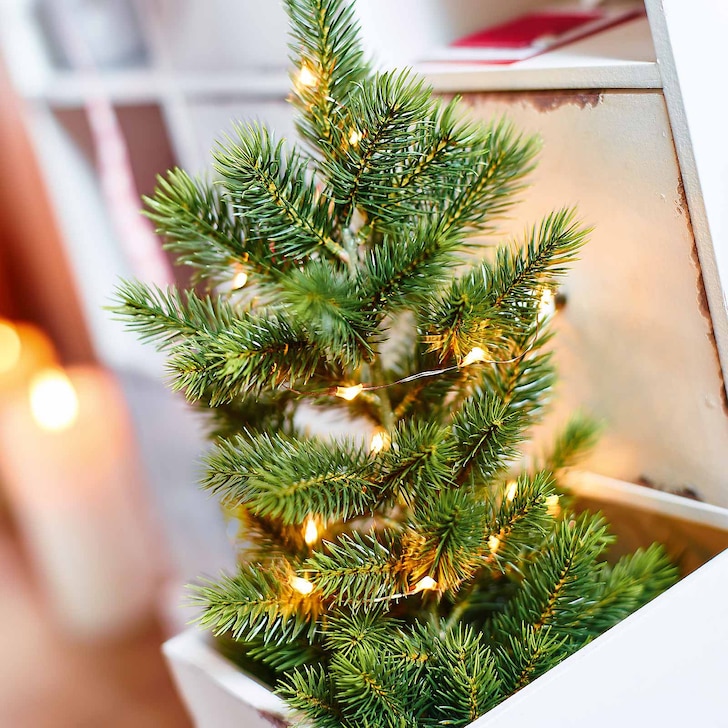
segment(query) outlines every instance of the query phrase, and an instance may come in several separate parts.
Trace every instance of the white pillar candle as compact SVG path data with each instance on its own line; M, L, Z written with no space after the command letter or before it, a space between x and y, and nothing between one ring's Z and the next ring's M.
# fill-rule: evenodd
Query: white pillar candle
M160 559L151 543L147 514L140 505L140 476L127 410L121 393L112 376L98 369L78 368L66 371L44 370L31 381L30 388L15 392L0 406L0 477L29 554L61 622L76 635L95 636L121 631L149 613Z

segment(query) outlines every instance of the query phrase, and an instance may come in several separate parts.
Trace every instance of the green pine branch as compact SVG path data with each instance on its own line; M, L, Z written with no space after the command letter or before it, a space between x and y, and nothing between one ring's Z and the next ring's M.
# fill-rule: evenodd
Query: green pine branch
M480 496L470 489L464 487L456 490L448 490L420 500L403 536L403 547L405 567L415 583L425 576L433 578L437 583L439 592L456 591L464 581L471 579L481 566L487 546L486 529L486 508Z
M653 544L646 549L640 549L623 557L612 567L607 564L600 565L600 572L595 579L597 583L596 594L592 603L585 605L578 617L575 627L584 629L588 638L596 637L647 603L674 584L678 578L678 571L660 544Z
M424 304L438 287L443 283L454 266L458 264L463 241L461 235L451 232L443 232L436 218L426 217L385 232L381 241L367 252L363 263L359 269L359 285L363 293L362 297L370 310L378 311L384 308L396 311L405 307L416 308Z
M200 297L193 291L179 292L174 286L164 291L159 287L131 281L121 281L114 294L115 304L110 309L117 319L121 321L142 340L155 342L158 349L165 350L186 339L202 336L215 336L233 325L238 316L232 306L221 298Z
M318 608L317 600L310 595L303 596L291 586L289 577L292 573L284 561L262 567L251 564L242 564L235 576L223 575L219 581L193 587L193 600L202 610L198 620L201 625L210 629L216 634L231 633L233 637L244 642L259 638L267 645L286 645L304 636L311 642L320 630L317 620Z
M563 210L549 214L538 226L534 226L526 235L525 244L504 245L498 248L495 264L489 270L488 292L493 306L502 310L502 317L507 312L513 317L521 316L524 310L529 308L536 309L544 288L553 288L559 278L566 274L568 265L574 262L580 249L584 244L591 230L581 227L574 218L574 210Z
M347 107L350 96L370 75L359 37L359 27L355 20L353 5L345 0L284 0L290 21L290 47L295 68L293 100L301 114L297 124L300 134L315 148L324 143L330 150L333 136L340 118L340 109Z
M563 211L550 215L528 233L524 244L505 245L498 248L495 264L480 263L463 276L454 280L446 291L423 312L422 321L426 331L425 338L431 350L439 352L441 361L451 355L460 359L475 347L482 348L490 359L507 359L508 345L533 331L539 302L545 288L554 286L557 279L565 273L566 265L573 262L589 231L580 228L574 221L572 211Z
M452 471L452 464L456 456L456 447L454 442L447 437L447 430L436 422L411 420L404 422L400 422L392 434L392 442L390 447L380 455L380 471L378 475L379 492L378 497L381 502L391 501L397 498L409 503L427 491L437 491L455 486Z
M182 170L173 168L165 178L160 176L153 196L143 198L146 206L145 215L155 223L157 232L165 238L165 248L175 254L177 263L191 267L193 271L193 283L204 281L214 285L231 281L236 266L255 272L257 285L275 281L279 272L287 266L287 260L273 257L267 241L251 237L247 219L234 213L229 200L222 194L220 187L192 178Z
M567 422L562 430L558 432L550 447L543 456L540 467L556 473L572 467L578 463L597 443L601 428L600 424L582 413L576 412Z
M309 517L316 516L324 521L347 520L371 512L374 506L374 492L368 472L369 458L361 446L349 441L328 442L316 440L302 440L279 434L270 435L262 433L257 435L244 435L220 442L206 458L207 472L202 486L218 495L228 507L243 505L258 517L277 519L286 525L301 524Z
M530 624L522 623L514 626L514 632L504 633L503 644L496 647L494 651L498 673L501 677L504 694L510 695L519 690L556 665L568 655L569 651L564 637L556 635L550 627L538 628Z
M349 256L337 240L329 211L330 201L318 193L315 180L306 161L297 150L287 151L283 141L276 142L266 128L256 124L236 126L236 138L219 147L215 152L216 168L221 176L235 213L256 221L249 231L251 235L262 235L273 244L276 253L290 260L297 261L308 258L315 253L326 253L335 260L349 261Z
M439 640L434 643L434 668L428 671L428 685L432 692L431 703L435 705L434 717L438 719L437 725L465 727L499 703L505 697L493 653L471 626L459 624L455 629L439 635Z
M446 200L439 205L441 230L448 233L454 230L471 232L492 230L494 220L503 215L515 202L516 194L523 186L524 177L532 171L539 144L535 138L519 135L510 122L502 119L484 127L480 143L473 144L469 157L469 172L463 176Z
M352 535L343 534L336 543L324 542L325 551L317 551L303 563L303 572L314 585L317 594L334 606L345 605L352 608L373 603L377 600L387 599L407 588L401 577L399 559L391 544L387 545L372 535L363 535L355 531Z
M488 553L492 565L497 568L503 570L521 561L523 554L532 551L542 545L544 536L555 527L553 518L548 512L547 499L554 494L553 480L549 472L543 471L532 477L521 475L513 484L503 484L497 499L491 499L488 505L487 525ZM511 494L511 489L514 485L516 490Z
M422 156L422 151L412 146L417 136L416 127L428 124L434 105L430 89L421 80L415 80L409 71L377 74L366 85L361 85L351 97L344 112L354 125L348 128L342 118L341 128L335 128L331 141L331 148L324 147L325 156L320 165L327 179L331 196L337 203L341 220L347 225L355 207L364 212L368 219L376 219L379 224L401 221L417 210L407 204L407 198L411 196L407 188L394 185L404 169Z
M351 656L335 655L329 668L335 684L337 698L343 707L349 726L387 726L393 728L419 728L418 716L420 707L426 698L422 694L416 679L416 667L395 659L388 655L385 647L381 646L377 649L360 650Z
M342 710L335 697L335 688L332 677L328 670L322 666L311 666L307 665L296 669L290 670L277 686L276 691L287 703L290 708L309 719L318 728L346 728L342 720Z
M525 568L519 590L503 612L493 620L492 633L501 635L516 634L521 624L531 625L537 630L550 626L555 636L570 636L578 633L579 618L582 610L597 598L598 587L594 578L597 560L612 539L607 533L605 522L600 516L586 513L574 519L568 518L559 522L539 553Z
M338 358L348 366L355 367L365 361L370 361L374 358L373 343L377 336L377 319L362 308L360 297L360 290L345 272L332 267L328 261L314 260L296 269L281 280L279 299L285 302L286 311L306 326L309 337L322 347L338 352Z
M399 621L386 616L387 608L381 605L379 607L373 606L365 610L359 610L352 612L332 612L326 625L323 639L324 645L332 654L339 654L349 658L354 652L374 650L388 643L392 635L399 626Z
M499 472L506 468L516 453L516 446L523 438L524 420L522 416L496 397L490 396L468 399L454 415L451 430L451 436L456 443L458 454L454 469L457 483L473 482L487 483Z
M312 343L301 325L279 314L270 313L248 314L234 319L227 328L216 333L200 332L175 344L171 350L167 365L173 376L172 385L175 390L184 391L189 400L195 401L203 399L215 406L229 402L242 394L259 392L284 386L293 389L305 383L329 365L326 354Z
M550 351L543 351L543 347L551 338L551 332L534 327L529 331L525 332L514 340L510 349L503 354L507 358L501 363L485 365L481 368L481 383L473 389L471 396L477 397L493 393L513 410L519 412L533 424L537 421L549 401L548 395L554 384L556 378Z

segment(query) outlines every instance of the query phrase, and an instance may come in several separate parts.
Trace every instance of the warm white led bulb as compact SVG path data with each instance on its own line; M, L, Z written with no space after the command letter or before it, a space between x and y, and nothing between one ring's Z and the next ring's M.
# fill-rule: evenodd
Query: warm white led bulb
M304 539L307 545L312 546L318 539L319 533L318 528L314 519L309 517L306 522L304 528Z
M357 129L352 129L348 139L349 143L352 147L357 147L362 138L362 133Z
M297 84L303 87L310 88L316 86L317 82L317 76L309 67L304 65L301 69L297 77Z
M61 431L70 428L78 417L79 403L77 394L72 384L66 374L59 370L50 369L41 372L32 379L29 392L31 413L37 424L43 429L49 431Z
M508 484L508 487L506 493L506 501L511 502L515 499L517 492L517 482L513 481Z
M246 284L248 280L248 274L244 271L239 271L234 277L232 283L232 289L235 290L242 289Z
M488 540L488 546L491 552L492 553L496 553L500 545L500 541L499 537L495 535L491 535Z
M545 500L548 515L555 517L560 516L561 509L560 502L560 498L558 494L554 494L547 497Z
M556 310L556 305L554 292L549 288L545 288L542 293L539 305L539 319L545 319L553 315Z
M390 442L389 436L385 430L376 430L372 436L370 444L370 454L376 455L389 446Z
M462 367L466 367L478 362L483 362L486 358L486 352L482 348L478 347L474 347L466 356L463 360L461 364Z
M429 576L425 576L416 584L413 593L417 593L422 591L426 591L433 590L437 588L437 582L433 578Z
M314 586L311 582L304 578L296 576L292 576L289 581L291 587L300 594L305 596L311 594L314 588Z
M363 388L363 384L359 384L354 386L346 387L337 387L335 392L336 396L346 400L350 401L354 399L362 392Z

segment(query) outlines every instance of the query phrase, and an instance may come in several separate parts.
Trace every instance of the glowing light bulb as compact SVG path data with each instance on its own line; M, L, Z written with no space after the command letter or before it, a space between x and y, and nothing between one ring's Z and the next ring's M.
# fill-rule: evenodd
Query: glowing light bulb
M311 582L304 578L296 576L292 576L289 581L290 586L296 591L301 594L305 596L311 594L314 588L314 586Z
M474 347L466 356L463 360L461 364L462 367L466 367L478 362L482 362L486 360L486 352L482 348L478 347Z
M381 429L374 432L371 439L370 446L370 454L376 455L389 446L390 442L390 438L388 434L385 430Z
M303 65L297 77L297 84L302 87L309 88L316 86L318 81L316 74L308 66Z
M557 517L561 513L561 509L559 501L560 499L559 495L555 494L547 497L545 500L547 507L547 514L553 517Z
M512 482L508 484L508 488L506 492L506 501L511 502L515 499L517 492L518 487L516 481L512 481Z
M8 322L0 321L0 374L11 371L19 363L21 352L21 341L17 331L13 325Z
M304 528L304 539L307 545L312 546L318 539L319 533L318 528L315 521L312 517L309 517L306 522Z
M363 136L359 130L355 128L351 132L348 139L349 143L352 147L357 147Z
M36 375L30 384L30 407L34 419L41 428L48 431L61 431L69 428L77 419L79 408L78 398L76 392L67 376L62 371L49 369Z
M433 578L429 576L425 576L419 581L418 581L413 590L412 593L418 593L422 591L426 591L433 590L437 588L437 582Z
M350 401L356 398L363 390L363 384L353 385L355 386L345 387L337 387L335 392L336 396L346 400Z
M500 541L499 537L495 535L491 535L488 540L488 546L491 552L491 553L495 554L498 550L500 545Z
M248 276L246 272L241 270L242 271L237 272L233 279L232 286L232 290L238 290L243 288L246 284L248 280Z
M539 313L538 315L540 320L546 319L554 314L556 310L555 296L553 291L549 288L545 288L542 293L539 305Z

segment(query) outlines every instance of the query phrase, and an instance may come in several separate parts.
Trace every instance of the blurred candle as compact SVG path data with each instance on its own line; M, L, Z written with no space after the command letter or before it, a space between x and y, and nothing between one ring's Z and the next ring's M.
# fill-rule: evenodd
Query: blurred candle
M99 636L121 631L150 613L158 561L151 546L145 518L138 501L140 479L129 419L122 395L112 376L98 369L78 368L65 372L57 369L40 371L26 389L16 391L0 409L0 478L32 561L61 622L77 636Z
M16 323L0 318L0 397L13 389L26 386L32 377L39 369L55 365L57 360L53 345L47 336L37 328L29 324Z

